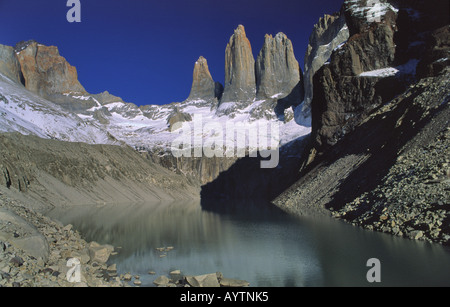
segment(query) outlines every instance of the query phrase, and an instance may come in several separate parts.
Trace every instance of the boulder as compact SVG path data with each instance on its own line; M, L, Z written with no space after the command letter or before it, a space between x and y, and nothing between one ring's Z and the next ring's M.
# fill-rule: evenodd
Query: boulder
M19 216L5 209L0 208L0 221L11 224L14 231L0 231L0 240L9 243L15 247L22 250L27 254L38 259L41 258L45 263L48 259L50 254L49 245L45 237L32 225ZM20 236L16 234L20 232Z
M89 249L90 262L93 263L104 264L108 261L111 254L114 250L114 247L110 245L101 245L96 242L92 242L89 244L88 251Z
M160 287L164 287L168 285L170 283L170 279L166 276L162 276L158 277L153 283L157 286Z
M197 276L189 276L185 277L186 281L190 286L195 287L220 287L216 272L212 274L208 274Z
M417 230L413 231L411 231L408 235L409 238L413 240L418 240L424 237L424 235L423 231Z

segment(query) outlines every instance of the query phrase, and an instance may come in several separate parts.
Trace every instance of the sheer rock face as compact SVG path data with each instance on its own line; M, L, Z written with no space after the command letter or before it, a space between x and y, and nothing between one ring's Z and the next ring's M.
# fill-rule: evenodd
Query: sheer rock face
M221 104L231 102L238 104L247 104L254 101L256 91L255 68L255 61L252 52L252 48L250 42L246 36L245 28L240 24L232 36L226 48L225 65L225 83L224 92L221 100Z
M70 65L65 58L61 57L57 47L40 45L36 42L33 42L21 48L16 54L21 67L25 87L29 90L36 93L42 97L49 97L55 94L60 94L72 92L87 93L79 82L76 68Z
M221 92L219 84L214 81L210 73L207 61L202 55L195 64L193 76L193 82L190 94L188 98L189 101L196 100L202 100L209 101L214 99L220 96Z
M19 83L22 82L23 77L21 72L20 65L15 55L14 48L9 46L1 45L0 43L0 73L4 74L7 77Z
M345 17L341 14L338 13L333 15L324 15L315 26L309 40L309 43L305 57L305 72L304 76L305 92L305 102L303 110L306 116L310 114L310 106L313 95L313 76L329 59L333 51L348 40L349 36L349 31L345 21Z
M312 136L315 149L319 152L323 152L328 148L336 144L342 137L350 132L358 125L377 107L391 99L403 89L404 83L394 76L387 77L383 76L360 76L361 73L391 67L396 59L396 45L394 39L397 31L396 18L396 12L388 7L380 22L368 22L358 13L351 14L345 3L343 9L346 13L346 23L352 25L349 32L353 34L344 45L334 51L328 64L323 66L314 76L314 92L312 104ZM366 0L345 2L355 11L359 12L354 6L362 3Z
M257 90L256 99L283 98L291 94L291 98L292 104L298 104L301 102L303 93L302 92L301 76L302 74L298 62L295 57L292 42L288 39L286 35L282 33L278 33L274 38L272 35L266 35L264 44L258 56L256 63L256 86Z
M435 75L441 72L448 63L447 57L449 45L448 32L448 2L438 0L420 1L396 0L346 0L341 10L349 29L350 37L347 42L332 52L329 64L323 66L314 76L314 94L312 104L312 135L314 151L323 153L362 123L372 111L393 99L416 79ZM394 73L385 75L378 73L383 70L394 70Z

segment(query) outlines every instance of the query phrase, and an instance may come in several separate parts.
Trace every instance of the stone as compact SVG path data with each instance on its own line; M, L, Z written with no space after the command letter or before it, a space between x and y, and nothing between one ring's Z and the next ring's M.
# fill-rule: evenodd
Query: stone
M254 100L256 93L255 61L253 56L251 44L246 35L245 29L243 25L239 25L230 39L225 52L225 79L224 90L218 111L221 112L221 105L228 102L241 106L246 106Z
M15 267L20 267L24 264L24 260L21 257L17 256L15 257L14 257L10 260L10 264Z
M122 279L125 281L131 281L132 279L132 275L129 273L125 273L127 274L123 275Z
M112 272L113 273L117 272L117 265L115 264L111 264L113 265L110 265L107 269L108 272Z
M96 242L90 242L88 250L89 250L90 262L92 263L105 264L108 260L111 254L114 250L114 249L115 248L110 245L101 245Z
M81 264L86 264L90 261L90 257L89 253L87 249L83 249L81 250L76 250L70 251L70 258L77 258L79 261L80 259Z
M181 271L179 270L174 270L170 272L170 275L181 275Z
M208 274L197 276L186 276L185 279L188 284L193 287L220 287L216 272L212 274Z
M73 229L73 225L69 224L67 225L62 229L65 231L69 232Z
M137 286L141 286L142 284L143 283L139 280L136 280L132 283Z
M163 275L163 276L158 277L153 283L157 286L159 287L162 286L166 286L170 283L170 279L167 277Z
M424 235L423 231L417 230L415 231L411 231L408 235L409 238L413 240L418 240L424 237Z

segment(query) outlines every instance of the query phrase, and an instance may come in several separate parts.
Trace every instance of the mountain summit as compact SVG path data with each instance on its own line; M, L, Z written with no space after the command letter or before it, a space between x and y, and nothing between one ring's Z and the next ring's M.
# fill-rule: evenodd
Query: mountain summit
M255 61L253 56L251 44L246 35L244 26L239 25L230 39L225 52L225 81L224 92L221 100L221 104L228 103L233 103L237 106L244 105L246 106L254 100L256 92L255 67Z
M193 74L193 81L190 94L187 100L190 101L197 100L212 101L215 99L220 99L223 91L223 86L219 83L214 81L209 70L208 64L206 59L201 55L200 58L196 61Z

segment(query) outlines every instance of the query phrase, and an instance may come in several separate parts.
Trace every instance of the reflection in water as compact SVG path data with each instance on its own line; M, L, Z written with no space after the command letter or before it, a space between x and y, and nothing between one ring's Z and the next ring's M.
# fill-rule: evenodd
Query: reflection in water
M382 286L450 285L450 252L441 246L419 243L361 230L333 220L315 219L295 219L270 206L260 203L251 205L247 202L230 207L223 204L202 207L199 203L166 203L131 205L86 206L64 210L55 210L48 214L66 224L71 223L87 240L122 247L121 252L110 260L118 265L119 273L129 272L140 275L143 285L151 286L156 276L150 276L147 272L152 269L159 275L167 275L171 270L180 269L186 275L198 275L220 271L227 277L247 280L254 286L367 286L366 274L368 270L366 263L369 258L379 258L382 264ZM176 247L162 259L156 248L168 246Z

